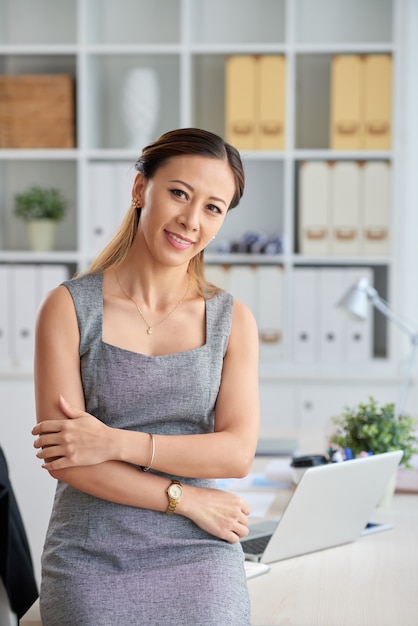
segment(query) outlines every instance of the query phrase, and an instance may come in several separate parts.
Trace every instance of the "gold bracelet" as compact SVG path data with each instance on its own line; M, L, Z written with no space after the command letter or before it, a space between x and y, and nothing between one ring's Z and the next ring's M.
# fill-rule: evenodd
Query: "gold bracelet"
M151 452L149 461L146 467L142 467L142 469L145 473L151 469L152 464L154 460L155 450L155 442L154 437L152 433L149 433L151 444Z

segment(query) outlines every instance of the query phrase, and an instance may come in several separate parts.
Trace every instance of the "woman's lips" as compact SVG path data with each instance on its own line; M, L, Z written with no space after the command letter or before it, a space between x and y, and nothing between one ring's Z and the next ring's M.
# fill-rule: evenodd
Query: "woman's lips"
M178 249L186 249L190 247L195 243L189 239L181 237L181 236L171 232L167 231L165 231L168 240L172 246Z

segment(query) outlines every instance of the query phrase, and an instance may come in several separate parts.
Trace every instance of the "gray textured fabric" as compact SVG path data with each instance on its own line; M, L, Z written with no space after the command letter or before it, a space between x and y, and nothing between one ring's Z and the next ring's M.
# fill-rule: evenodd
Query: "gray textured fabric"
M194 523L180 515L168 516L163 513L114 504L85 494L59 481L42 558L41 611L43 626L245 626L250 624L250 610L241 546L221 541L198 528ZM212 432L214 425L214 411L232 318L232 297L224 292L206 302L206 345L187 352L155 357L138 354L102 342L103 279L101 274L85 276L65 283L73 298L80 330L81 371L87 410L108 425L126 429L169 434L188 434ZM178 477L183 482L203 486L216 486L216 481Z

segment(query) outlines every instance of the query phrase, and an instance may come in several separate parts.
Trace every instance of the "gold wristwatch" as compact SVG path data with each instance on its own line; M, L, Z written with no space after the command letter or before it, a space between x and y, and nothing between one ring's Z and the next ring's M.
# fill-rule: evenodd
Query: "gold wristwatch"
M172 515L175 513L176 506L180 501L182 497L183 493L183 488L180 482L174 479L169 486L166 491L168 498L169 504L165 514Z

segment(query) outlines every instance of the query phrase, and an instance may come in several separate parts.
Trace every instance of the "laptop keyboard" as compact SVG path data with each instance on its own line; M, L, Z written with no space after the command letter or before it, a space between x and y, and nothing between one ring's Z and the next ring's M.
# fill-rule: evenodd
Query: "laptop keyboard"
M263 553L267 545L271 538L271 535L267 535L246 540L243 543L243 549L245 553L250 554L257 555Z

